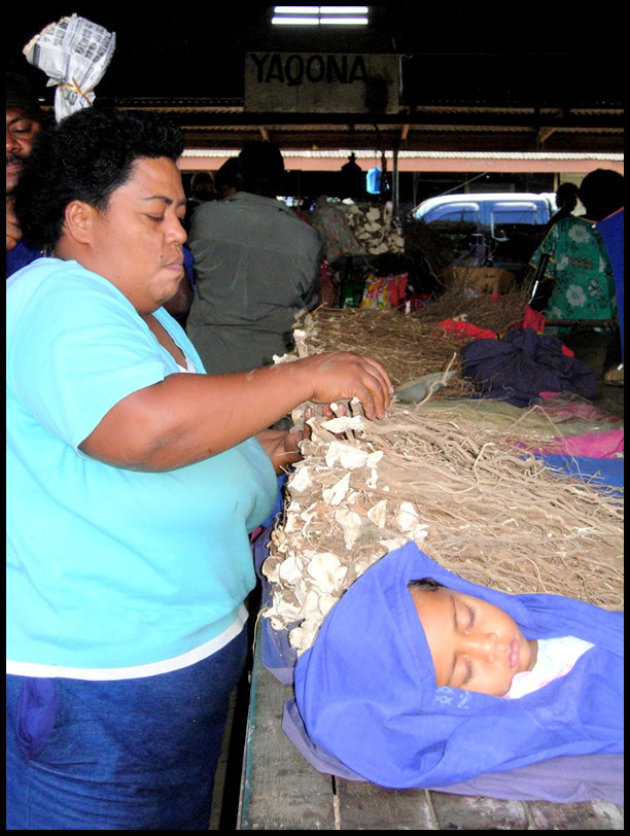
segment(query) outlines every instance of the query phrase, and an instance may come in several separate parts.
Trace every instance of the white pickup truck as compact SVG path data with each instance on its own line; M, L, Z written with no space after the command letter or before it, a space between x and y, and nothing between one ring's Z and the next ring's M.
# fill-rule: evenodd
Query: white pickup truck
M503 193L476 193L444 195L423 200L411 213L413 219L429 224L437 230L461 237L458 247L463 252L482 237L487 253L496 266L502 266L522 276L527 268L527 262L546 232L548 222L556 210L555 195L551 193L538 194L530 193L507 192Z

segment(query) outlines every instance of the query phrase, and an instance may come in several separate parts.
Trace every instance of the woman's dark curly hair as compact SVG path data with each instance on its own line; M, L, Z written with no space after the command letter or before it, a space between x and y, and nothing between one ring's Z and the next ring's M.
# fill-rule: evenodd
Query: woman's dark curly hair
M21 175L16 191L15 209L25 240L39 249L53 249L61 236L66 206L73 200L79 200L99 209L105 209L112 192L128 180L135 160L142 157L154 158L167 157L175 161L184 149L184 137L179 128L158 114L148 112L104 110L86 108L69 116L53 127L42 131Z

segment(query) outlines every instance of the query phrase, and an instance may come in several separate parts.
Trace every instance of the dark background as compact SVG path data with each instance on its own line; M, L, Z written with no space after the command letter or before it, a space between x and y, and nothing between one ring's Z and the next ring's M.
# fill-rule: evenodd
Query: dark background
M30 66L22 54L23 46L47 25L74 12L116 33L116 48L109 67L95 91L97 104L163 109L185 129L187 148L240 148L245 140L261 138L261 128L283 148L344 148L458 151L535 151L622 152L626 45L621 42L625 26L620 4L604 7L556 3L487 3L395 4L370 7L370 26L352 29L271 27L272 6L248 3L167 5L129 4L128 8L101 3L81 3L69 6L53 2L44 7L16 6L4 12L8 67L29 76L49 106L55 95L43 72ZM406 114L392 124L383 118L362 125L344 124L344 115L296 118L279 115L243 113L244 57L248 51L331 52L391 52L401 56L402 83L401 107L411 114L412 127L404 143L399 143ZM413 181L410 173L400 176L400 202L408 204L442 192L479 172L454 173L427 172ZM317 192L335 195L341 162L333 160L329 172L291 172L293 194L303 196ZM490 185L497 190L552 191L554 174L494 174ZM194 112L185 108L193 102L205 105Z
M28 3L4 11L8 66L45 83L43 73L31 69L21 54L22 47L46 25L74 12L116 33L117 46L111 63L97 91L97 95L116 97L165 97L242 98L244 52L271 49L395 52L404 56L404 103L460 101L495 103L533 103L575 107L579 104L621 103L625 95L622 33L626 26L621 4L588 5L565 3L443 3L437 8L422 3L373 6L368 29L311 30L270 27L271 6L236 2L224 7L216 3L168 5L128 4L124 7L99 2L68 5L52 3L34 8Z

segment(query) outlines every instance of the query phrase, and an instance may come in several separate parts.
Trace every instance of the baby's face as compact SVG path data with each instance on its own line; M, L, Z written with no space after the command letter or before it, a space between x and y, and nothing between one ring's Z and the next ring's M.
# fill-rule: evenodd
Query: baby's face
M444 588L429 590L410 587L410 591L425 633L434 664L437 685L469 690L496 696L505 696L516 674L533 668L536 660L537 641L526 640L515 621L501 609L479 598Z

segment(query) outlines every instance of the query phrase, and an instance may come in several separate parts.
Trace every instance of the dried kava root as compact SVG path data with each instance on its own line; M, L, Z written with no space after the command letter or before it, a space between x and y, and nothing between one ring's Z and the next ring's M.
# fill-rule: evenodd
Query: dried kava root
M296 341L300 340L308 346L299 356L328 352L349 351L376 357L386 370L396 387L429 373L441 372L449 363L456 373L434 397L471 395L477 391L475 385L461 376L460 349L465 343L460 336L440 330L434 321L424 322L416 316L389 309L349 308L341 309L320 307L308 315L294 334Z
M578 598L609 609L623 609L623 500L620 493L553 471L528 450L536 447L537 437L528 438L525 420L497 423L472 419L462 411L393 405L387 418L373 422L364 418L359 403L351 402L345 415L328 421L320 412L308 420L313 436L301 443L304 460L298 463L287 481L284 522L274 530L263 572L273 587L272 605L263 613L276 629L289 629L289 641L299 654L310 647L326 614L347 588L379 558L411 540L440 564L471 581L511 593L553 593Z

